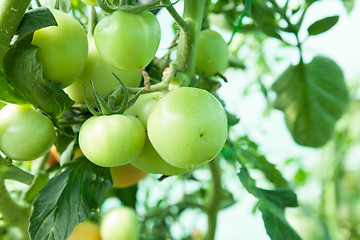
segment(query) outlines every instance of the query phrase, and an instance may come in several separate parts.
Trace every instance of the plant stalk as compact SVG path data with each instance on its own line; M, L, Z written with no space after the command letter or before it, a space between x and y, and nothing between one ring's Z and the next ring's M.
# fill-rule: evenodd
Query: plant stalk
M0 3L0 61L1 63L12 39L21 21L26 10L30 3L30 0L1 0Z
M220 205L222 198L222 191L221 174L221 170L219 164L219 160L220 159L216 158L210 162L209 165L212 177L212 186L211 193L207 209L208 223L208 230L205 239L208 240L214 240L215 238L216 229L217 223L217 217Z
M184 9L183 18L186 23L186 29L180 28L180 34L178 46L177 51L177 71L183 79L179 79L182 86L188 86L191 82L194 77L195 67L195 58L198 40L201 29L202 22L204 13L205 0L185 0L184 5Z

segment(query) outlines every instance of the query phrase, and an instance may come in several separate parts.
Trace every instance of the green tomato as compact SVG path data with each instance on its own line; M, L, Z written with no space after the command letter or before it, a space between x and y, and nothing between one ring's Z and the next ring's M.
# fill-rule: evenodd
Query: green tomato
M22 160L22 161L35 159L49 151L55 140L55 135L54 126L51 120L41 113L28 105L19 106L19 105L8 104L0 110L0 149L5 155L14 160Z
M137 168L150 173L157 174L161 174L169 176L172 175L181 175L189 171L188 169L180 168L171 165L165 161L164 160L158 153L154 148L148 138L149 137L146 137L144 147L141 153L140 154L132 163Z
M160 92L153 92L151 93L141 94L133 105L123 113L125 114L134 116L140 120L146 131L147 127L147 123L149 116L155 107L160 98L164 96L164 94Z
M212 30L205 30L200 33L196 54L195 65L195 70L196 74L204 73L204 77L209 77L214 75L217 73L223 73L228 66L229 57L229 53L227 44L221 36L220 34Z
M93 38L89 38L89 50L88 55L84 69L78 79L65 89L64 90L69 96L73 100L77 103L84 103L83 85L86 89L86 96L89 101L92 102L94 101L94 97L90 81L92 81L96 88L99 93L104 97L112 90L120 85L119 81L114 77L112 73L116 74L126 86L131 87L139 87L142 77L141 72L137 70L135 71L126 71L117 69L105 63L101 56L99 54L96 48Z
M100 54L107 63L116 68L124 70L137 70L148 65L154 57L160 42L161 32L159 22L153 14L147 11L135 14L119 10L114 12L110 15L103 18L96 26L94 31L94 35L96 46Z
M183 87L174 90L161 98L149 117L148 122L148 135L151 142L155 149L164 160L175 167L182 168L191 169L198 165L212 160L221 150L227 138L227 118L225 110L217 99L213 95L206 91L201 89L188 87Z
M87 159L97 165L105 167L112 167L127 164L134 160L140 153L144 145L145 137L145 131L140 121L136 117L117 114L104 116L94 116L85 121L81 127L79 133L79 145L81 150Z
M88 49L88 43L86 33L82 25L70 16L56 9L50 9L58 24L58 26L45 27L34 32L32 43L40 48L37 53L36 58L42 63L43 73L44 77L53 82L60 85L61 87L65 87L71 84L81 73L85 65Z
M102 240L138 240L139 238L140 225L135 211L128 207L123 207L112 210L105 215L100 225L100 231Z

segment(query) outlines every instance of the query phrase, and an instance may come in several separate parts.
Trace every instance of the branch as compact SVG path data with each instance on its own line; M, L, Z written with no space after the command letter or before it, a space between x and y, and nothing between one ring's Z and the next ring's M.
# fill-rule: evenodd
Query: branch
M31 0L1 0L0 3L0 62L2 62L3 58L16 31L21 21L26 10L29 5Z
M212 177L213 185L212 184L212 189L209 201L207 208L208 222L208 231L205 238L207 240L212 240L216 237L215 236L217 221L217 217L220 205L222 198L222 191L221 174L221 170L219 164L219 158L216 158L210 162L209 165Z

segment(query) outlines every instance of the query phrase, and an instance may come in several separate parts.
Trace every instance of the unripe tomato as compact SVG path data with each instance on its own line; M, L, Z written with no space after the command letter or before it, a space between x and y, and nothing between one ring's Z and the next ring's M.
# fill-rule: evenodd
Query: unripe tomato
M135 211L128 207L122 207L113 210L107 213L104 217L100 225L100 229L102 240L139 240L139 235L140 225Z
M51 26L40 29L34 32L32 44L40 47L36 56L42 65L44 77L53 82L61 85L61 87L65 87L71 84L81 73L85 65L88 49L88 43L86 33L80 23L70 16L56 9L50 9L58 24L58 26Z
M105 167L112 167L127 164L134 160L140 153L144 145L145 135L145 131L140 121L136 117L126 115L114 114L115 115L103 116L94 116L85 121L81 127L79 133L79 145L81 150L87 159L97 165Z
M86 86L86 97L90 102L94 101L93 91L90 82L91 80L99 93L104 97L113 89L120 85L120 82L116 79L112 73L116 74L126 86L131 87L139 87L142 77L141 72L137 70L133 71L126 71L117 69L105 63L101 56L99 54L96 48L93 37L89 38L89 50L88 55L84 69L78 79L65 89L64 90L69 96L73 100L77 103L84 103L83 87Z
M14 160L31 160L35 159L49 151L55 140L55 135L54 126L51 120L41 113L28 105L20 106L18 105L8 104L0 110L0 149L5 155Z
M161 35L159 23L157 19L152 13L145 11L135 14L119 10L114 12L110 15L103 18L96 26L94 31L94 35L96 46L100 54L107 63L116 68L124 70L137 70L148 65L154 57L159 45Z
M171 165L165 161L164 160L158 153L154 148L148 138L149 137L146 137L144 147L141 153L140 154L132 163L137 168L150 173L157 174L161 174L169 176L172 175L180 175L185 173L189 171L188 169L180 168Z
M117 188L123 188L135 185L137 183L148 174L145 172L137 168L131 164L125 164L127 165L123 165L115 167L111 167L110 170L111 175L113 183L112 187Z
M85 221L77 225L74 230L71 234L67 240L101 240L100 229L100 227L95 223L91 221L87 220L85 220Z
M209 77L214 75L217 73L223 73L228 66L229 57L229 53L227 44L221 36L220 34L212 30L205 30L200 32L197 50L196 52L195 67L195 72L198 74L204 73L204 77Z
M146 131L147 127L147 123L149 116L155 107L160 98L164 96L164 94L160 92L153 92L151 93L141 94L133 105L123 113L125 114L134 116L140 120Z
M161 98L150 115L148 121L148 135L152 144L161 157L170 164L179 168L191 169L198 165L211 160L220 152L227 138L227 118L225 110L217 99L207 91L201 89L188 87L183 87L174 90Z

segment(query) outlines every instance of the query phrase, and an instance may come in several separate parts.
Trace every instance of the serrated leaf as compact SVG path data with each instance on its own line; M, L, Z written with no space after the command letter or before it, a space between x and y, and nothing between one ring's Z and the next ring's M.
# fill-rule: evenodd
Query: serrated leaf
M272 240L299 240L301 239L295 231L290 225L287 221L284 215L285 209L287 207L294 207L298 206L296 194L290 189L269 190L258 188L255 181L249 174L248 170L245 168L241 168L238 175L241 182L244 186L247 191L254 196L259 199L259 209L262 213L262 217L264 222L267 233Z
M16 41L20 41L21 40L28 35L42 28L44 28L50 26L54 26L58 25L54 17L49 9L45 7L40 7L42 8L36 8L26 12L16 32L17 37Z
M81 222L87 219L90 215L91 211L99 207L112 185L109 168L105 168L95 165L82 156L76 160L63 172L51 179L40 192L34 203L33 211L30 218L30 228L29 228L31 240L58 240L67 239L75 227Z
M7 80L26 100L53 118L58 118L74 103L62 89L58 86L44 78L41 64L36 59L36 54L38 50L38 47L31 45L31 36L28 36L13 47L6 53L4 60L4 67Z
M336 15L336 16L327 17L317 21L310 25L307 30L310 36L315 35L317 35L325 32L329 30L338 22L339 16Z
M287 221L284 215L284 210L280 208L275 205L265 201L260 201L259 208L262 213L262 216L267 233L272 240L301 240L300 236L296 232L290 225Z
M341 68L332 60L328 58L317 56L308 64L301 64L294 66L290 66L277 80L274 84L273 88L277 94L277 98L275 102L275 107L284 112L287 126L295 142L301 145L313 147L319 147L325 144L331 137L336 122L340 118L347 106L349 95Z
M244 186L248 192L255 196L257 198L261 200L270 202L275 205L282 208L289 207L294 207L298 206L297 198L295 193L290 189L287 188L274 190L268 190L260 188L257 187L254 179L251 178L247 169L245 168L241 168L240 172L238 175L241 182Z
M136 198L138 189L138 185L136 183L136 185L124 188L113 188L114 193L116 197L120 199L124 205L132 208L135 209L136 205Z
M245 150L241 150L242 155L247 158L247 159L252 166L257 169L261 171L269 181L273 183L276 187L283 188L288 186L288 184L286 180L282 175L275 165L269 162L266 158L266 157L255 152L255 153L251 151Z

